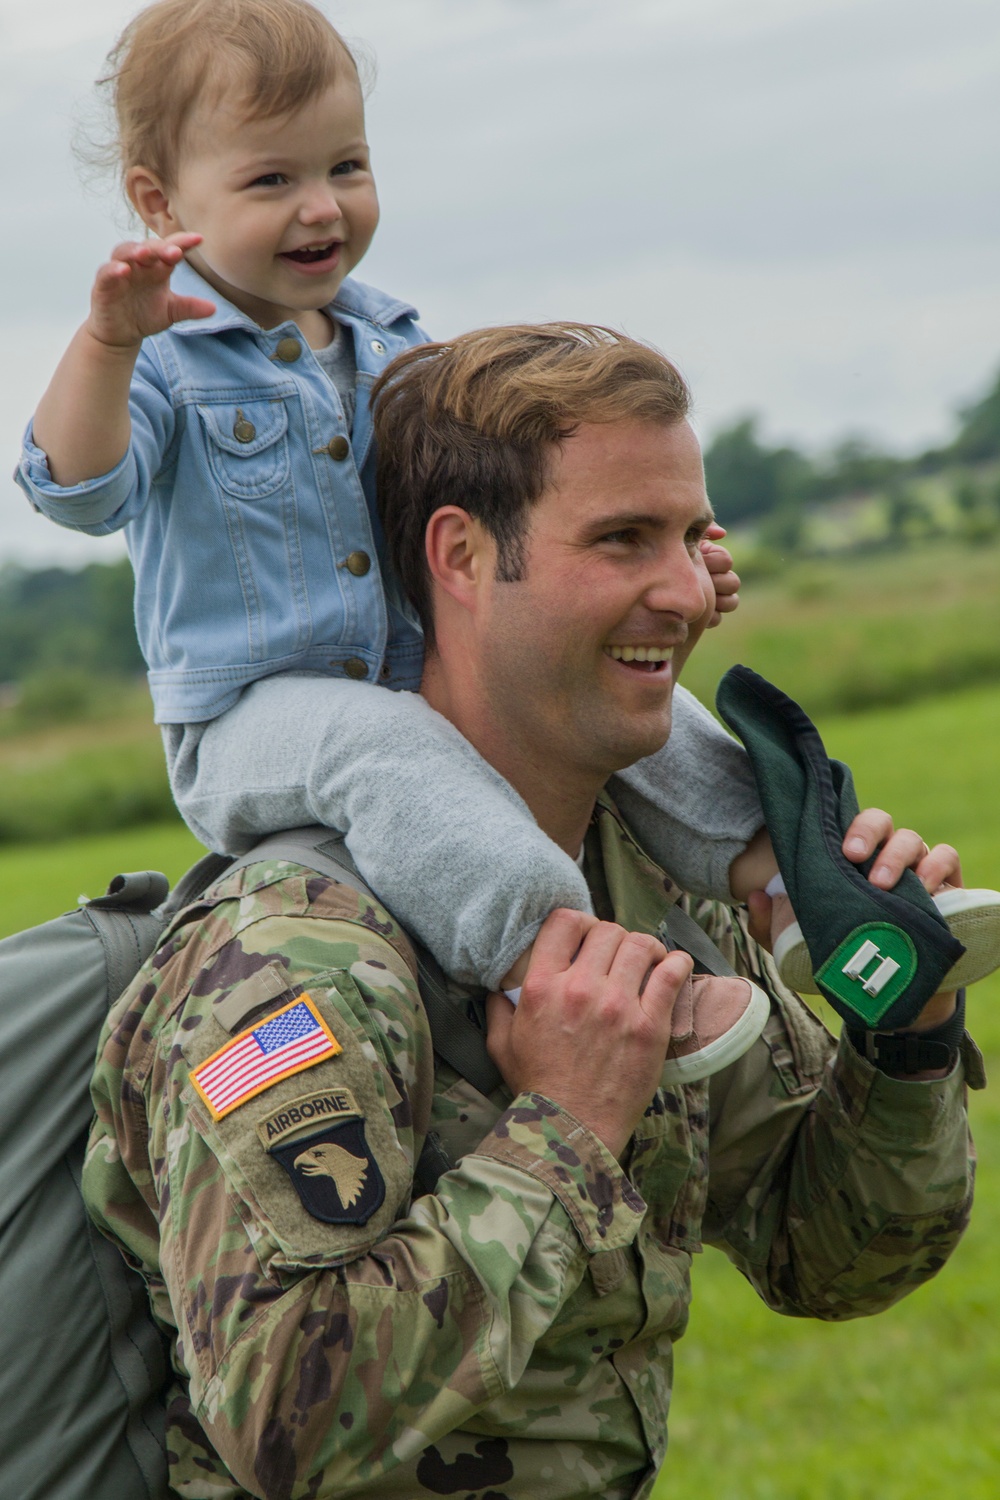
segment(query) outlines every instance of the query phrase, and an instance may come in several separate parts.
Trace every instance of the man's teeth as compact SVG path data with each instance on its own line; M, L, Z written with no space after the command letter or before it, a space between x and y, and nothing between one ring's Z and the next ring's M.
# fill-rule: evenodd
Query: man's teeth
M638 661L643 662L663 662L672 660L673 647L635 646L609 646L604 648L606 653L614 659L626 662Z

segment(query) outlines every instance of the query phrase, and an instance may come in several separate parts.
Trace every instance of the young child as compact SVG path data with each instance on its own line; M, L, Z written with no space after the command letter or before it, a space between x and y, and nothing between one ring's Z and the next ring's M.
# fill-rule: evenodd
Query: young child
M578 866L539 830L516 793L418 695L423 647L416 617L388 568L376 509L368 390L395 354L425 339L408 304L347 278L368 249L378 217L357 68L343 40L306 0L158 0L130 22L111 58L122 180L130 203L156 239L120 245L97 274L89 317L72 340L28 430L18 478L34 505L59 523L100 535L125 526L136 577L136 618L178 806L195 833L211 847L239 852L270 830L316 821L344 831L362 875L457 979L496 987L528 949L541 921L556 906L590 907ZM613 791L651 853L692 893L730 899L764 883L775 867L737 858L764 821L744 753L691 696L677 690L670 748L619 778ZM447 861L431 857L432 834L447 829ZM729 555L716 548L715 568L727 575Z

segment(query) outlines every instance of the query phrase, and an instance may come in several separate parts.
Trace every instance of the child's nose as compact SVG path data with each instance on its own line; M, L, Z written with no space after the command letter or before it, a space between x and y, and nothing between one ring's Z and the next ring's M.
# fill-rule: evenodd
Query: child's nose
M326 185L308 193L300 208L299 216L301 222L311 224L337 221L343 214L332 185Z

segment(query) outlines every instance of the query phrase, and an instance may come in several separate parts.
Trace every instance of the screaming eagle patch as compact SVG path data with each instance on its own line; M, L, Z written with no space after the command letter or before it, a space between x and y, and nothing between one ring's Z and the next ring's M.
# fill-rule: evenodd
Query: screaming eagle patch
M383 1177L366 1141L364 1119L356 1117L329 1126L311 1135L273 1145L268 1152L286 1171L305 1209L312 1217L330 1224L365 1224L383 1203L386 1192Z

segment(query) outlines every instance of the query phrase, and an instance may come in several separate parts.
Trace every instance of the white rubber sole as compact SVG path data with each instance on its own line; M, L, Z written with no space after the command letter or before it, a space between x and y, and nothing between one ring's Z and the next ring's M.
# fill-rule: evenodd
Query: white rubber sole
M694 1052L674 1058L667 1057L660 1081L665 1084L690 1084L709 1077L738 1060L753 1044L761 1034L770 1012L770 1003L767 995L752 982L747 981L750 993L748 1005L734 1026L713 1042Z
M958 989L975 983L1000 968L1000 892L984 889L956 889L941 892L932 898L952 933L968 950L942 981L942 990ZM773 956L783 983L798 993L821 994L813 973L813 964L799 924L794 922L776 939Z

